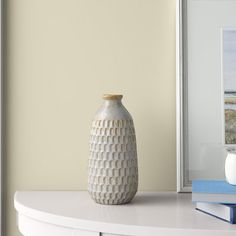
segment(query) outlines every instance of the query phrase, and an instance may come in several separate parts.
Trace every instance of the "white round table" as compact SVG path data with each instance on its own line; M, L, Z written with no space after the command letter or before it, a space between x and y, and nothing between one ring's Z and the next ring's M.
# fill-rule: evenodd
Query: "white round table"
M181 194L170 192L139 192L131 203L126 205L115 205L111 206L95 204L86 191L25 191L15 193L14 202L17 213L17 221L20 232L25 236L122 236L134 235L139 236L200 236L208 236L212 235L217 236L236 236L236 226L202 213L195 210L191 200L191 194Z

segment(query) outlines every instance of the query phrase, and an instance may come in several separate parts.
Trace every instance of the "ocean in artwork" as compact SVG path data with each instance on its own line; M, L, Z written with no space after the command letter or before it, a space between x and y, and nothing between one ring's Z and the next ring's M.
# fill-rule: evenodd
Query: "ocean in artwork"
M225 144L236 144L236 29L234 30L223 30L223 72L224 94L224 114L225 120L224 124L225 132Z

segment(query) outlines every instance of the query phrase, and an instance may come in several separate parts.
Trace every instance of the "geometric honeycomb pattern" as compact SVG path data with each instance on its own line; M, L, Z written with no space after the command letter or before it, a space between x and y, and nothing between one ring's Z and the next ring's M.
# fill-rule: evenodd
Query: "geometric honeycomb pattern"
M93 199L98 203L111 205L116 204L122 204L130 202L136 194L138 186L138 168L137 157L136 140L134 126L132 120L94 120L92 126L90 140L90 154L88 168L88 191Z

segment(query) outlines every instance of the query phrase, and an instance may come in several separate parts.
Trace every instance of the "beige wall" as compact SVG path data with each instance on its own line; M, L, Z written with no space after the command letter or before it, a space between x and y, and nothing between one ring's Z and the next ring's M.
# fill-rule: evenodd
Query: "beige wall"
M5 163L5 207L7 236L14 236L19 235L15 225L15 212L13 206L13 195L16 190L82 190L86 189L89 129L92 117L102 101L101 94L109 92L118 92L124 94L123 102L134 118L137 134L140 182L139 190L176 190L175 131L175 0L34 0L5 0L4 4L5 20L5 59L6 65L5 74L6 112L6 153L4 157Z

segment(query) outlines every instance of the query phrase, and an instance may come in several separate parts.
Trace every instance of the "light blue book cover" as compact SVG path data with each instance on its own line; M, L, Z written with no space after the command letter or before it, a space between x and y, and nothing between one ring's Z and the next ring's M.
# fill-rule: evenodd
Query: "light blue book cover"
M193 180L192 183L192 192L195 193L200 193L217 194L236 194L236 185L232 185L228 183L224 180Z

